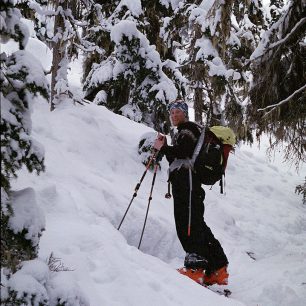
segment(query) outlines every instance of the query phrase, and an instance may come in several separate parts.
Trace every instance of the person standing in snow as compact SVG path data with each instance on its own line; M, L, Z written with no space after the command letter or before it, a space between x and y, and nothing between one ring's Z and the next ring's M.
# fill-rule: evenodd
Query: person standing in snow
M188 231L189 207L189 171L184 164L184 160L191 158L201 132L200 131L198 125L188 120L188 106L183 100L177 100L169 105L170 119L173 126L177 127L178 132L172 139L172 146L167 145L165 136L159 136L154 144L154 148L167 157L170 167L170 172L169 179L172 185L172 190L174 201L174 214L177 234L182 246L186 253L184 264L185 268L196 269L205 269L205 279L206 283L210 283L227 284L228 275L227 270L228 260L219 242L214 236L204 220L204 204L205 192L201 187L201 183L194 172L192 173L191 222L191 232Z

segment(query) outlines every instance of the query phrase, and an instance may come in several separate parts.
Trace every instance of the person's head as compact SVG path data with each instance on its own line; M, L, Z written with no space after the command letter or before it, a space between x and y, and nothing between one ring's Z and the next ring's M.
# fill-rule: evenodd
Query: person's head
M171 103L170 103L168 108L170 113L170 119L173 125L176 126L187 121L188 121L188 105L182 100L177 100Z

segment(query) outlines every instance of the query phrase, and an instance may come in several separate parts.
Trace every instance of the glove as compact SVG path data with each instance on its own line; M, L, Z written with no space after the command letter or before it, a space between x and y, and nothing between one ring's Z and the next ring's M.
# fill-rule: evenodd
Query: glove
M158 136L154 143L153 147L158 151L160 151L161 148L166 144L167 144L166 137L163 135L158 133Z

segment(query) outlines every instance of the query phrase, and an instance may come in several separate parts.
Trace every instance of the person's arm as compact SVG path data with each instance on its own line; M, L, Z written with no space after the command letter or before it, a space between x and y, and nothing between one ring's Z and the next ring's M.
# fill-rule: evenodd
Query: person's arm
M177 141L177 144L173 146L169 146L166 144L161 147L160 151L161 153L166 155L167 160L173 160L174 158L183 159L187 158L192 156L197 140L193 133L189 130L188 129L184 129L180 131Z

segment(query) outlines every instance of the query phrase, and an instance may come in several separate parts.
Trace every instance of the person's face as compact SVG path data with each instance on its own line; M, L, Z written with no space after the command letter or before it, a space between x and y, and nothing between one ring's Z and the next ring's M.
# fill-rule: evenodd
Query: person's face
M182 123L183 123L187 120L183 111L179 109L175 109L175 108L170 111L170 119L173 125L173 126L177 126Z

